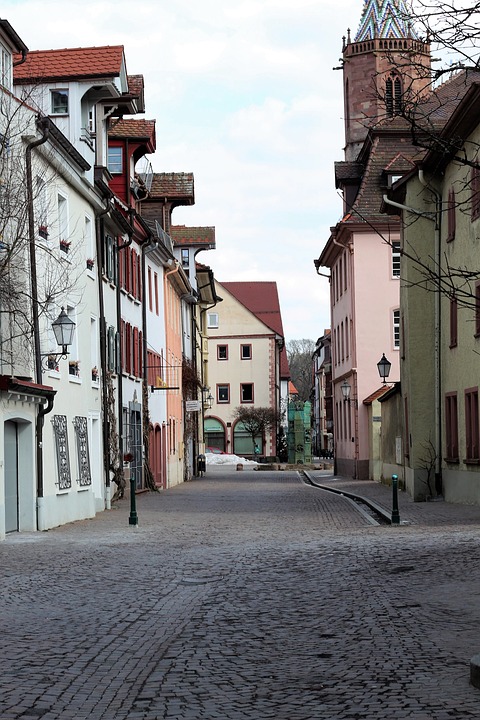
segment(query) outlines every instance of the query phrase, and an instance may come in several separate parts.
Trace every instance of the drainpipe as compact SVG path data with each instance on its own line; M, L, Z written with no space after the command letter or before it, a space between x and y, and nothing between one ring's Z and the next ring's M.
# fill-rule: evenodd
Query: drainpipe
M443 490L442 485L442 443L441 420L442 409L441 366L441 295L439 287L435 293L435 304L434 308L435 318L435 325L434 329L435 335L434 341L435 363L435 431L436 453L435 480L435 487L437 495L442 495ZM440 238L442 201L440 193L435 189L429 185L425 179L423 170L419 169L418 177L421 184L433 193L435 201L434 255L436 267L438 273L440 266Z
M112 208L110 199L107 199L106 208L96 214L96 245L98 280L98 287L100 326L99 330L100 344L100 365L102 369L101 376L102 408L103 406L102 421L103 451L103 461L105 477L105 509L111 509L111 491L109 461L108 442L109 435L108 416L107 410L108 404L108 391L106 377L106 344L107 340L106 333L105 305L104 301L103 282L100 276L101 268L102 246L104 225L103 222L103 217L109 213Z
M29 248L29 259L31 280L32 302L32 319L34 342L35 380L37 384L42 385L42 373L40 339L39 322L38 291L35 233L35 220L33 202L32 155L33 149L45 143L49 136L48 129L39 118L38 126L42 133L42 137L29 143L25 149L26 171ZM36 419L36 477L37 487L36 491L37 497L36 509L37 519L37 530L44 529L44 500L43 449L43 436L44 418L53 408L53 396L48 397L47 406L39 408Z
M436 451L435 468L435 487L437 494L442 494L442 468L441 464L442 448L441 423L441 364L440 351L441 329L441 306L440 289L435 292L434 319L434 358L435 432L435 447ZM437 270L440 266L440 241L441 219L441 194L425 181L423 169L419 169L418 174L419 180L423 187L428 188L435 196L436 207L434 212L428 211L423 211L398 203L383 195L383 201L387 204L396 208L427 219L434 223L434 258Z

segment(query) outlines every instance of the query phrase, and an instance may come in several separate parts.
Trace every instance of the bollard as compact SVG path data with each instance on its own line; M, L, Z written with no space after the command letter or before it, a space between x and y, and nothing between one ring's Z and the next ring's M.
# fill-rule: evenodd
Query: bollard
M398 476L394 474L392 477L392 507L391 524L400 524L400 518L398 504Z
M135 492L136 488L135 477L130 477L130 506L129 525L134 526L138 526L138 517L136 509L136 497Z

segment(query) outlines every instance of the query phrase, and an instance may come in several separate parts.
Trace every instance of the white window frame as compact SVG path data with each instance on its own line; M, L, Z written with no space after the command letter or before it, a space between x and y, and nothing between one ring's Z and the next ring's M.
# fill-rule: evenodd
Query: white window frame
M11 54L8 50L4 45L0 43L0 84L8 90L12 91L12 58Z
M218 328L219 326L219 318L218 313L207 313L207 327L210 328Z
M109 171L113 176L114 174L118 175L123 173L123 147L119 146L109 146L107 154L107 166Z
M394 349L400 349L400 309L394 309L392 315L392 319L393 341L393 345Z
M401 260L400 241L393 241L391 247L391 260L392 278L400 278L401 264L400 266Z
M50 115L69 115L69 94L68 89L62 89L56 88L50 90L51 111ZM61 102L61 97L65 98L65 102Z

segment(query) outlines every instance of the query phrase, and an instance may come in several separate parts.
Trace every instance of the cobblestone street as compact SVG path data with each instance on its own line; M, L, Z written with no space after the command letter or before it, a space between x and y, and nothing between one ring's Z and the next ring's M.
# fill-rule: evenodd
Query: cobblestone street
M93 519L42 533L10 535L0 546L2 580L0 598L2 631L0 720L82 720L86 718L113 720L215 720L386 720L439 720L479 718L480 692L469 684L469 659L480 651L480 508L452 508L444 503L410 504L401 499L402 520L411 511L411 520L396 527L372 525L345 497L306 485L296 472L259 472L210 467L205 477L161 493L137 497L139 528L128 527L129 501Z

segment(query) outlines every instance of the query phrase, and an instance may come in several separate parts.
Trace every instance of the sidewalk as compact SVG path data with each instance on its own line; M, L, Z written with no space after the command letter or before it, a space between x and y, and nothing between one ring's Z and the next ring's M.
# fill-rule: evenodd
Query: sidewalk
M442 500L427 502L414 502L408 493L398 490L398 504L401 524L408 524L422 526L461 526L478 524L480 527L480 506L476 506L448 503ZM329 474L325 471L315 471L308 471L313 480L318 484L368 499L381 506L387 513L391 515L392 503L392 488L376 481L362 481Z

